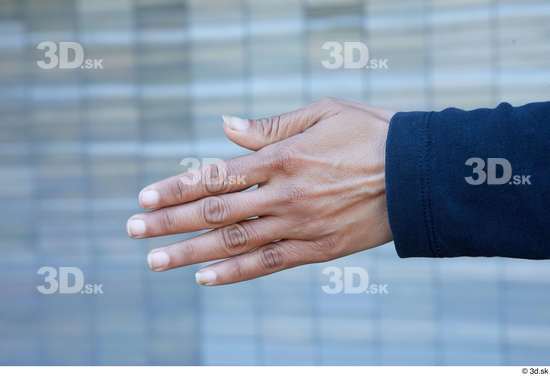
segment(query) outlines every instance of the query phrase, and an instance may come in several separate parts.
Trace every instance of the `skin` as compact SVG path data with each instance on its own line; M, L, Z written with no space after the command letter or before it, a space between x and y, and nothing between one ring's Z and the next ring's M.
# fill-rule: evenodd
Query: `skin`
M224 131L230 140L254 152L247 155L226 161L223 165L211 165L157 182L143 189L139 197L140 206L149 211L132 216L127 223L128 234L134 238L146 238L208 229L212 230L191 239L152 250L148 256L149 267L156 272L204 262L220 260L205 267L196 274L197 282L204 285L222 285L248 280L300 265L327 261L381 245L392 240L386 206L385 179L385 146L389 122L394 113L362 104L331 99L325 99L292 112L258 120L246 120L224 116Z

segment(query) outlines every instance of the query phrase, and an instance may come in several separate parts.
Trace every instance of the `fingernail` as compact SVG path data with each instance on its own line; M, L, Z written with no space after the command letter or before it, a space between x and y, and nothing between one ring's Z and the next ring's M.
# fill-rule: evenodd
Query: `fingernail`
M248 120L237 117L231 116L227 116L223 115L222 118L225 124L226 124L233 130L239 132L243 132L247 130L249 126L249 122Z
M158 203L160 198L159 193L155 190L145 190L140 193L139 198L140 203L142 207L155 207Z
M130 237L136 237L144 235L146 230L146 226L144 221L139 219L130 219L127 224L127 231Z
M165 252L161 250L153 250L148 254L147 259L150 270L156 271L163 270L169 265L170 259L169 255Z
M216 272L212 270L200 270L202 271L198 271L195 275L196 281L198 284L205 285L211 285L215 283L217 276Z

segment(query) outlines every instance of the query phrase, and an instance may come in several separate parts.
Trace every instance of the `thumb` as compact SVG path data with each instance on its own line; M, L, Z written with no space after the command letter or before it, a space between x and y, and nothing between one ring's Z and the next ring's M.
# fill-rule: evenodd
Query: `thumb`
M314 125L321 120L335 114L337 106L335 101L330 99L319 101L297 110L279 115L258 119L244 119L232 116L222 116L224 123L224 130L226 134L231 140L239 145L251 150L258 150L268 145L288 138L304 131Z

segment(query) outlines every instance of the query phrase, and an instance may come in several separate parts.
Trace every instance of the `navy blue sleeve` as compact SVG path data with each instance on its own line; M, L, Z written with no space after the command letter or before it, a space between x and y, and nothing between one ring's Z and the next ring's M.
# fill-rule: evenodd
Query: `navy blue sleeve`
M550 259L550 101L513 107L505 102L494 109L480 109L469 111L451 108L438 112L398 112L391 120L386 147L386 184L389 220L397 251L400 257L498 256L531 259Z

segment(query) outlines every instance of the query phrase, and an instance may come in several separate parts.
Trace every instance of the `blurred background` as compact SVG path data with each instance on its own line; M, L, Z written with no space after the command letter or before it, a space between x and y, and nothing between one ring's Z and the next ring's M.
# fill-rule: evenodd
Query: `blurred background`
M262 116L290 110L327 95L399 110L441 109L448 106L474 108L506 101L516 105L550 98L550 3L545 0L349 0L345 1L81 0L0 0L0 196L3 213L0 217L0 364L179 364L183 365L256 364L436 364L550 364L550 262L497 259L399 260L392 244L326 264L303 267L233 286L209 288L195 286L194 267L159 274L148 271L145 258L148 249L177 240L134 241L126 236L126 219L138 210L136 195L145 184L181 172L180 159L188 157L228 158L243 152L224 139L220 115ZM367 44L372 59L387 59L388 69L325 69L321 62L330 55L320 47L327 41L360 41ZM372 283L388 285L388 294L326 294L321 287L326 284L325 266L366 268ZM87 58L102 59L103 69L40 69L36 62L45 60L45 51L36 48L41 41L71 41L80 43ZM46 284L37 272L42 266L80 268L87 283L102 283L103 294L39 294L37 286Z

